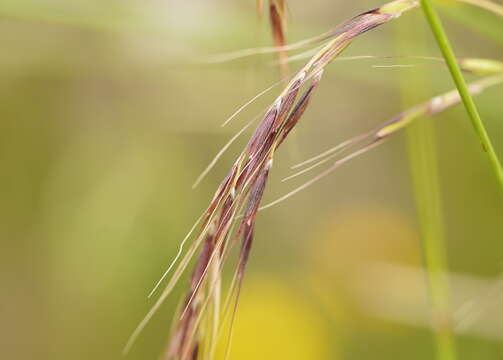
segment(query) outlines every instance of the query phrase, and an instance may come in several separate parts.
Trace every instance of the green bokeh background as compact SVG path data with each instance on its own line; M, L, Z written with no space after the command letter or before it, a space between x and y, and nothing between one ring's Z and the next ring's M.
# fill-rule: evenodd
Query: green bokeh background
M278 79L273 56L262 56L221 64L206 64L203 59L210 54L271 44L267 22L258 22L253 1L123 0L119 1L3 0L0 4L0 284L0 359L52 359L120 359L125 341L154 301L145 297L173 257L180 241L203 210L246 139L243 135L196 191L190 188L194 180L219 149L236 131L274 98L274 91L254 104L225 129L219 126L237 107ZM238 312L231 359L432 359L434 348L427 315L414 322L407 314L414 313L414 294L425 296L424 281L408 282L405 269L422 267L420 241L410 183L405 137L399 134L392 141L351 162L318 184L259 216L254 246ZM461 106L434 117L449 263L453 277L460 277L453 294L454 311L472 299L482 299L472 311L477 315L477 331L469 327L457 337L460 359L502 359L503 331L496 321L503 320L503 292L493 291L503 267L503 204L489 166ZM278 154L265 201L273 200L310 176L293 183L280 181L294 164L385 121L402 110L399 81L409 72L424 74L422 84L410 84L409 91L427 87L434 95L453 88L446 69L441 64L411 59L340 61L330 65L305 117ZM502 59L503 21L494 15L453 1L438 1L458 56ZM348 49L346 55L439 55L425 26L412 27L406 14L393 24L365 34ZM294 41L317 35L358 12L381 5L375 1L293 1L289 1L289 40ZM143 333L126 359L157 359L164 349L177 300L185 286L183 281ZM503 156L502 86L481 94L476 100L497 152ZM402 54L395 44L397 33L413 42L427 34L429 53ZM391 265L393 277L371 277L375 264ZM380 312L391 304L404 305L400 317L387 316ZM371 66L397 64L416 65L408 68L376 68Z

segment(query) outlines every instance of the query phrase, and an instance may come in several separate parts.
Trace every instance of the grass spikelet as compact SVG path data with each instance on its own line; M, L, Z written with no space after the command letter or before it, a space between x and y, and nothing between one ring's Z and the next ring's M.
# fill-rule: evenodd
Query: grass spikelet
M293 168L298 168L318 160L318 162L283 179L285 181L292 179L305 173L335 158L345 151L354 146L358 147L356 150L341 158L326 170L317 176L276 200L268 204L261 207L261 211L278 204L310 186L327 175L331 173L348 161L381 144L391 136L407 126L413 121L423 116L431 116L439 113L455 105L460 103L461 99L457 90L453 90L435 97L424 103L411 108L397 115L388 121L376 128L361 135L356 136L318 155L292 167ZM469 89L471 95L477 95L487 88L498 84L503 83L503 74L499 74L479 80L470 84Z
M465 58L458 61L459 65L463 71L472 73L478 75L486 75L503 73L503 62L495 60L490 59L470 58Z

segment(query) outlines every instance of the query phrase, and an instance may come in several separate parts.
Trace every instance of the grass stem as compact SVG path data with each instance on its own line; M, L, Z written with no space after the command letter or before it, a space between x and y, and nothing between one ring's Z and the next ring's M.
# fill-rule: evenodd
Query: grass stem
M503 191L503 169L482 121L479 114L476 106L467 88L467 86L451 46L440 19L430 0L420 0L421 6L439 47L445 60L454 82L460 94L463 103L484 151L487 155L498 182L501 190Z
M409 165L419 228L421 236L422 252L426 270L432 310L433 325L436 351L438 360L456 360L456 355L454 342L449 321L450 307L450 294L447 276L447 268L442 210L441 193L439 180L434 119L426 117L418 121L413 122L406 131ZM424 100L425 97L431 96L430 86L423 80L426 74L415 72L405 72L400 75L400 89L402 104L405 108ZM404 37L402 29L396 29L396 43L400 53L428 53L429 49L421 18L416 14L410 14L409 21L413 24L415 41L410 41L410 34ZM411 88L410 83L422 85Z
M407 132L408 148L412 179L414 189L417 213L420 228L424 262L426 269L432 309L433 326L438 360L456 360L455 342L450 321L450 292L447 276L448 270L444 236L444 231L437 161L434 125L429 119L424 119L411 125Z

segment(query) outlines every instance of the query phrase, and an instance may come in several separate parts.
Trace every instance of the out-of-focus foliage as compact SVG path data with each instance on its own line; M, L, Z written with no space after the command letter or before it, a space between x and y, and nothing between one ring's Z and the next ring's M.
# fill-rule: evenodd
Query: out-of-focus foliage
M218 126L241 104L277 80L274 54L223 64L206 64L201 61L209 54L270 44L270 29L255 19L254 2L161 0L151 1L49 1L5 0L0 3L0 97L0 316L0 359L118 359L126 339L153 302L145 297L174 255L180 241L202 210L246 139L246 134L195 192L190 187L195 178L232 134L261 110L275 94L260 100L223 130ZM424 289L413 282L406 284L398 280L410 278L404 266L421 271L420 250L403 139L398 138L352 162L322 182L278 206L259 213L255 245L237 313L232 358L347 359L430 359L434 352L426 315L416 311L414 298L425 298ZM498 284L503 258L502 204L497 187L464 112L457 108L435 117L450 267L456 279L455 303L469 319L458 338L460 359L500 359L502 346L490 318L499 319L502 294ZM446 70L441 64L409 59L370 60L333 62L295 135L278 154L266 198L272 200L295 186L279 180L290 173L289 166L381 123L400 111L398 73L425 70L437 76L427 79L435 95L453 88ZM448 30L458 55L501 59L501 20L476 8L444 2ZM289 39L295 41L324 32L342 20L379 3L368 1L307 3L295 0L289 2ZM128 359L156 359L164 348L182 283L133 347ZM499 155L503 153L501 87L489 90L476 100ZM391 28L384 28L356 40L346 55L439 55L396 53ZM415 40L405 14L395 26ZM393 270L390 278L371 272L383 263ZM407 68L371 68L371 64L410 64ZM397 313L384 311L398 300ZM473 299L473 311L465 304ZM397 292L378 292L390 288Z

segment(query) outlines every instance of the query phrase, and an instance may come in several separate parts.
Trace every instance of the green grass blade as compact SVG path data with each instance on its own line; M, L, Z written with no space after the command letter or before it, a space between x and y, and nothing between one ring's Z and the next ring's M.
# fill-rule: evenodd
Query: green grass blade
M475 104L469 92L465 81L458 64L447 36L440 20L430 0L420 0L421 6L428 21L435 38L445 60L452 77L460 95L465 108L471 120L472 124L486 154L499 184L501 190L503 190L503 169L489 137L481 119Z

